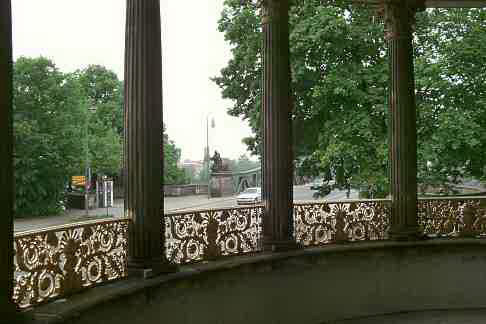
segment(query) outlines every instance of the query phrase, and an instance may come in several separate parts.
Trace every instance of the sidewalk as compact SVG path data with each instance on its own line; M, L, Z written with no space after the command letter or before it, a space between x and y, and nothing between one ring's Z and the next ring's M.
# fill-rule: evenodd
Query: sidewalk
M25 218L14 219L14 232L20 232L61 225L98 219L111 218L119 218L124 216L124 199L116 199L113 207L92 209L88 211L77 209L68 210L59 215L52 216ZM235 197L230 197L214 198L208 199L208 197L203 195L195 196L171 197L164 198L164 212L180 211L190 209L196 209L216 207L221 207L222 204L233 205L231 201L235 201Z
M26 218L22 218L14 219L14 232L36 230L42 228L80 222L97 219L119 217L123 217L123 200L116 200L114 203L114 207L93 209L89 210L87 215L86 210L74 209L67 210L60 215Z
M168 197L164 197L164 212L172 212L190 209L195 209L214 208L225 207L231 205L236 205L236 196L223 197L219 198L213 198L209 199L206 195L196 195L194 196Z

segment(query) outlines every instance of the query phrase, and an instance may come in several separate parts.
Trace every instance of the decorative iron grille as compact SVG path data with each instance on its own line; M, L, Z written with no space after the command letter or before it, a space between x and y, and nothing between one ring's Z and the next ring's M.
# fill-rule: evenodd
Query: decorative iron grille
M297 243L306 246L320 245L324 244L346 242L372 240L384 240L388 238L389 220L389 200L375 200L361 201L345 201L310 203L294 203L294 215L295 237Z
M456 236L471 237L486 236L486 197L451 197L449 198L421 198L418 202L418 221L421 231L426 235L430 237L458 237Z
M125 277L126 272L128 229L129 219L87 222L30 232L15 234L14 255L15 274L14 279L14 300L22 309L57 298L66 296L91 286ZM180 212L165 214L165 252L170 262L181 264L213 260L219 257L257 252L262 250L263 205L254 206ZM296 242L304 246L312 246L333 243L380 240L387 240L390 223L390 200L358 200L357 201L307 202L294 204L294 233ZM486 197L462 198L436 198L418 199L418 220L421 231L431 237L486 236Z
M260 251L261 247L262 220L263 206L253 206L249 207L242 207L194 211L165 214L166 240L165 245L167 258L171 262L181 264L194 262L202 260L212 260L222 256L241 254Z
M119 220L99 221L81 223L32 232L26 232L15 235L14 241L14 301L22 308L42 303L54 298L66 296L91 286L124 277L126 273L128 219Z

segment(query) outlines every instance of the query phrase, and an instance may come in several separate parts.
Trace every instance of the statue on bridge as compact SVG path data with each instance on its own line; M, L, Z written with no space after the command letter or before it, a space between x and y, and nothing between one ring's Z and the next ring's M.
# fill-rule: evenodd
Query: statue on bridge
M215 150L213 157L210 159L213 163L211 169L212 172L218 172L229 171L228 165L223 163L222 159L219 153Z
M209 197L219 197L230 196L234 194L233 173L229 169L229 164L222 159L218 151L214 151L214 155L209 159L212 163L211 168L210 180L209 189Z

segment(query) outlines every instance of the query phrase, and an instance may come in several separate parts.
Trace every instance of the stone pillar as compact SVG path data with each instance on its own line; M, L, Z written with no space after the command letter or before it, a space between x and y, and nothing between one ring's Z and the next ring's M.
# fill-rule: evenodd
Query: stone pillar
M398 240L416 239L418 234L417 211L417 143L416 114L412 36L416 7L410 7L406 1L390 0L385 2L385 37L388 44L390 71L389 99L390 137L389 143L391 196L392 201L390 238Z
M263 115L264 125L263 136L264 140L263 163L263 200L265 208L264 225L264 248L271 251L288 249L295 246L293 238L293 202L291 138L291 108L289 46L289 0L264 0L262 11L263 37L263 61L264 65L263 86Z
M0 321L11 323L17 320L16 312L16 308L12 300L13 286L13 212L14 191L13 182L13 138L12 117L13 113L12 108L12 35L11 0L2 0L0 3L0 142L0 186L1 190L0 199L0 206L2 206L2 215L0 219L0 309L1 316Z
M160 198L162 185L162 178L160 149L162 142L162 69L160 0L127 0L125 59L125 132L124 136L125 192L125 216L131 219L129 230L128 264L129 274L148 276L173 270L167 263L164 250L165 227L163 220L163 202Z

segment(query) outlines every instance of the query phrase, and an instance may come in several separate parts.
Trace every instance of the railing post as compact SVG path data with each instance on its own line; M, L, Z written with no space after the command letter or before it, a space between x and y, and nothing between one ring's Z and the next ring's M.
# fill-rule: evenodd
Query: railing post
M385 37L388 43L390 71L389 104L390 128L390 159L391 207L391 221L390 238L398 240L416 239L418 234L417 209L417 144L416 111L414 83L413 55L412 34L413 24L417 8L410 5L408 1L388 0L385 3Z
M0 306L1 320L10 323L16 322L18 318L12 297L13 293L13 276L14 272L13 259L13 205L14 197L13 174L13 132L12 117L13 113L12 100L12 77L13 73L12 66L12 35L11 0L2 0L0 3L0 137L1 141L0 150L0 186L1 190L0 199L0 206L2 206L2 214L0 219Z
M148 276L163 272L173 271L174 267L169 265L165 257L164 247L165 229L163 215L163 201L160 196L160 192L162 185L162 177L160 149L162 142L162 64L161 39L160 0L127 0L126 17L125 70L125 143L124 157L125 169L125 216L130 219L129 234L128 262L129 274Z
M293 223L292 219L293 197L292 171L291 132L291 107L289 47L289 0L265 0L262 4L263 54L264 73L263 78L263 118L264 122L263 183L263 198L265 207L264 226L264 249L273 251L292 248L296 246L293 237Z

